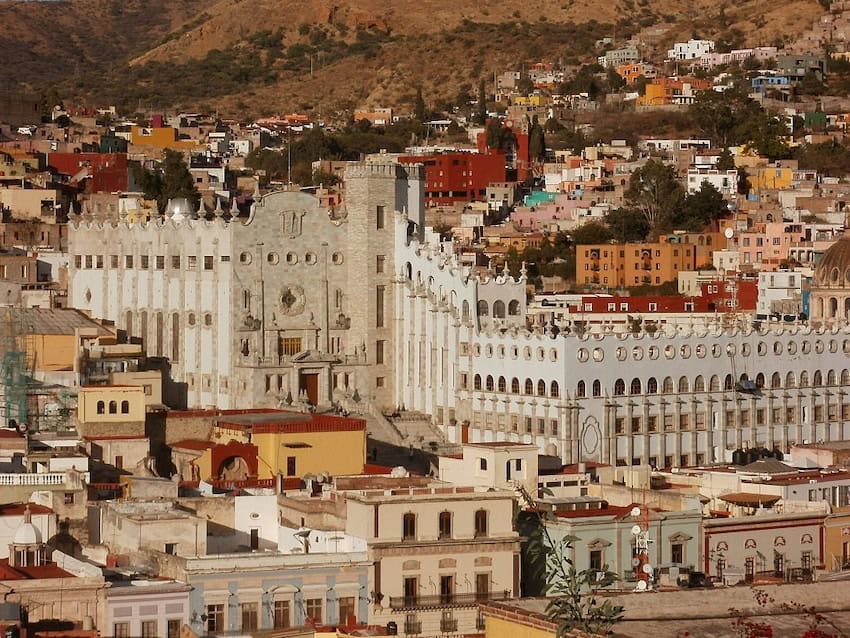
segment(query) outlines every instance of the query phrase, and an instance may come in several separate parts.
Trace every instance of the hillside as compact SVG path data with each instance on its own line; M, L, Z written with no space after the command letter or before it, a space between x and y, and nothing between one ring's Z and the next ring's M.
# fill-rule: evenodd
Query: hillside
M0 80L44 90L55 83L64 97L162 109L212 107L237 115L252 115L296 109L326 112L361 105L406 105L420 85L430 105L455 100L459 93L473 92L481 79L492 77L495 71L539 60L576 64L594 59L593 41L606 35L621 41L637 33L649 49L662 50L674 40L693 36L710 37L732 46L786 42L808 28L822 9L816 0L748 0L736 4L702 0L617 0L603 4L595 0L531 0L521 3L492 0L350 0L333 3L326 0L128 0L77 0L61 2L0 2L0 50L6 63L0 70Z

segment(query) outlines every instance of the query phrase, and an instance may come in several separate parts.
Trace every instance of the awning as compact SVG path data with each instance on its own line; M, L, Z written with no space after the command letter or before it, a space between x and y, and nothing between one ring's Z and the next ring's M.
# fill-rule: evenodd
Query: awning
M740 492L721 495L720 499L731 504L744 507L772 507L777 501L781 500L781 496L759 494L755 493Z

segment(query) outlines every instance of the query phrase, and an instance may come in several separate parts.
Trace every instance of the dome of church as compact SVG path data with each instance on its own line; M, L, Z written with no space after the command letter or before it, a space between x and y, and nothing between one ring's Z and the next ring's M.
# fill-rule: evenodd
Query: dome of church
M13 540L13 545L34 545L41 544L42 539L40 530L31 522L24 521L16 530Z
M850 237L838 240L826 251L816 269L815 276L815 281L818 286L831 288L842 287L850 287Z
M194 213L190 201L186 198L173 198L168 201L165 211L165 217L170 218L176 221L180 221L184 219L191 219Z

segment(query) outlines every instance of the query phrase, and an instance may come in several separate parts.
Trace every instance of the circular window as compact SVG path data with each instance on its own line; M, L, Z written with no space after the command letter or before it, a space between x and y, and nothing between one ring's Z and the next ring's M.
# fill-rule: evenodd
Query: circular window
M474 349L473 347L474 355L476 356L480 356L481 351L480 344L475 344Z
M344 261L344 257L342 253L336 252L332 254L332 263L336 265L341 265Z
M743 343L741 347L741 352L743 356L749 356L751 353L751 347L749 343Z
M783 348L782 343L777 341L778 342L774 342L773 350L774 354L778 355L782 354L782 352Z
M593 351L593 357L594 361L599 362L601 362L604 358L604 351L600 348L595 348Z
M715 358L719 358L721 356L722 350L721 346L718 344L714 344L711 349L712 356Z
M577 352L577 358L580 362L584 362L588 361L589 357L589 355L587 349L583 348L579 348Z
M527 346L523 348L523 356L525 360L530 360L532 355L531 354L531 348Z
M796 342L793 342L793 341L788 343L787 348L789 354L796 354L797 350L797 346Z
M824 343L820 340L816 340L814 345L815 349L815 352L819 354L823 352L824 350Z
M737 349L735 345L731 343L726 345L726 351L727 355L732 356L736 355Z
M648 349L648 353L649 359L654 360L658 359L659 355L659 350L657 346L650 346Z
M196 321L195 314L193 313L189 313L187 317L187 321L188 325L193 326L195 325Z
M843 342L842 348L844 353L850 353L850 340L845 339Z
M554 362L558 361L558 352L557 350L553 348L554 349L550 349L550 360Z
M689 358L691 355L691 347L688 345L682 345L680 348L680 356L683 358Z
M545 352L544 348L540 347L542 348L537 348L537 359L542 362L545 358Z
M676 348L672 345L669 345L665 346L664 351L665 358L669 359L673 359L675 356Z
M511 349L511 356L514 360L518 358L518 348L514 345ZM587 360L586 351L585 352L585 356L584 361L586 361Z
M309 265L313 265L317 263L317 258L315 254L313 253L308 252L305 256L305 262Z
M763 342L759 342L757 347L757 351L759 355L765 355L767 350L767 345Z
M270 252L267 256L267 260L269 264L275 265L279 263L279 258L278 254L274 252Z
M239 256L239 262L246 265L251 263L252 259L251 253L247 252L242 252Z
M834 340L830 340L828 346L829 352L833 353L837 352L838 346L837 342Z
M616 357L618 361L625 361L627 354L626 349L623 347L618 347L616 350Z
M643 357L643 348L639 346L635 346L632 350L632 356L635 360L640 361Z
M298 262L298 258L296 254L291 252L286 254L286 263L292 265L297 263Z
M92 294L90 290L91 289L86 289L85 294L85 298L87 302L90 302L92 298Z
M704 358L706 354L706 349L704 345L700 344L696 346L695 351L697 357L700 358Z
M208 327L212 325L212 315L208 313L204 315L204 325Z
M811 343L807 341L803 341L801 347L802 353L806 354L810 353L811 349Z
M504 346L500 345L497 349L497 356L500 358L504 358L505 354L505 350Z
M485 348L485 356L489 358L492 357L493 351L492 346L488 344Z

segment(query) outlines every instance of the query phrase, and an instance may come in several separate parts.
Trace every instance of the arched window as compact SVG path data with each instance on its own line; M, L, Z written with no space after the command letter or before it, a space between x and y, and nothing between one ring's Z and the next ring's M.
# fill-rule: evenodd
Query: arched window
M826 384L830 386L837 385L837 376L835 370L829 370L827 373L827 379Z
M118 406L116 400L115 402L114 400L109 402L108 411L109 409L109 414L117 414L118 410Z
M413 512L404 513L402 522L403 526L402 535L403 540L415 540L417 535L416 528L416 516Z
M577 382L576 397L579 398L586 398L586 386L585 381L581 380Z
M531 379L526 379L524 385L524 393L527 395L533 395L534 393L534 388L533 383Z
M758 373L755 379L755 383L758 388L764 388L765 384L765 378L763 373Z
M785 387L786 389L790 388L794 388L796 386L795 377L794 373L789 371L786 376Z
M698 375L694 381L694 388L693 388L695 392L705 392L705 383L704 379L702 375Z
M559 385L557 381L552 381L550 385L550 397L555 398L559 398Z
M180 320L179 313L173 313L172 317L171 338L171 362L177 362L180 360Z
M474 512L474 537L486 537L488 534L488 514L486 509L480 509Z
M162 356L164 353L163 347L164 335L164 321L162 312L157 312L155 316L155 351L157 356Z
M512 378L511 385L511 392L514 394L519 394L520 392L520 383L518 379L516 378Z
M506 392L506 381L504 377L500 376L498 379L497 385L498 391L502 393Z
M778 372L774 372L771 377L771 388L776 389L781 388L781 376Z
M505 318L505 305L503 301L497 300L493 305L493 318Z
M641 394L641 382L639 378L633 378L630 385L630 395L637 395Z
M846 369L843 369L840 376L840 381L841 385L846 385L850 384L850 370Z
M478 316L486 316L489 314L489 310L487 302L481 299L478 303L477 308Z
M452 513L449 511L444 511L439 513L438 523L439 533L439 539L448 539L452 538Z
M485 386L486 390L492 392L494 389L494 380L492 376L491 375L487 375L485 382Z
M516 300L511 300L508 305L508 316L518 316L520 313L520 303Z
M105 412L105 402L103 401L98 401L96 405L96 410L97 414L104 414Z
M657 394L658 390L658 383L655 377L651 377L647 380L646 389L647 394Z
M625 382L621 379L617 379L614 385L613 392L614 396L623 396L625 393Z
M806 387L809 385L809 381L808 372L803 370L800 374L799 381L799 386L802 387Z
M125 314L125 329L128 336L133 336L133 315L132 311L128 310Z
M718 391L721 389L719 375L711 375L709 387L710 391Z
M812 379L812 383L813 387L818 387L822 386L822 374L820 370L816 370L813 375Z
M724 382L724 389L726 390L730 390L734 389L734 382L733 378L731 374L727 374L725 377Z
M662 388L662 392L666 394L671 394L674 390L674 383L672 377L664 377Z
M602 392L601 391L601 384L599 380L594 380L592 386L592 396L595 398L601 397Z
M481 378L480 374L476 374L474 377L474 390L481 390L482 387Z
M539 380L537 384L537 396L546 396L546 385L545 381L541 380Z
M679 378L678 386L678 390L680 393L685 392L689 392L689 381L687 377L683 376Z
M469 321L469 305L468 301L464 300L462 304L462 316L461 314L462 321Z
M129 401L125 400L124 399L121 403L121 413L124 414L129 414L130 412L130 406Z

